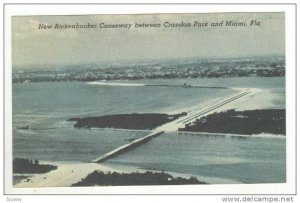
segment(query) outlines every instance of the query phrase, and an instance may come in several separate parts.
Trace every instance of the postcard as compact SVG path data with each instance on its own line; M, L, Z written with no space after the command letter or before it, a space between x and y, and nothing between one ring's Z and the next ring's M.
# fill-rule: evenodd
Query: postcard
M134 186L138 187L201 186L238 186L258 184L287 184L287 140L294 135L287 134L286 97L286 12L219 12L215 13L161 13L127 14L51 15L41 15L11 16L11 63L12 124L11 133L12 149L11 168L12 188L17 189L47 189L72 188L97 189Z

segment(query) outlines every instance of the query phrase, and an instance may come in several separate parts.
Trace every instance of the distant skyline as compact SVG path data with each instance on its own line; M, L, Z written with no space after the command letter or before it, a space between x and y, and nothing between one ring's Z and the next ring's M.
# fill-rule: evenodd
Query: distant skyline
M73 64L85 64L116 63L140 61L157 61L166 59L195 58L228 58L278 55L285 56L285 22L284 13L220 13L216 14L159 14L137 15L92 15L70 16L29 16L12 18L12 66L35 66L46 65L51 66ZM77 25L97 25L97 28L77 29L53 29L56 24L63 25ZM130 29L126 28L99 28L100 23L107 25L118 24L132 24ZM163 26L165 22L174 23L191 23L190 27L172 28ZM202 23L223 22L223 26L192 27L196 21ZM161 24L161 27L151 28L132 28L136 23ZM225 21L231 21L241 26L224 26ZM37 29L48 25L52 25L52 29ZM246 22L247 26L242 26L242 22ZM249 26L252 19L253 25ZM260 25L254 24L259 22Z

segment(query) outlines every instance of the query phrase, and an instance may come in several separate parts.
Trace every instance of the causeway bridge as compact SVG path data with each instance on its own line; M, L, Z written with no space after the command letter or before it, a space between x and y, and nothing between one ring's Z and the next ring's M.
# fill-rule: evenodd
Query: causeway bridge
M254 92L254 90L249 88L250 89L244 89L237 94L236 94L225 99L219 102L208 107L196 110L193 112L189 113L185 116L179 118L171 122L165 124L156 128L149 134L141 138L135 140L115 149L91 161L94 163L101 163L108 159L112 158L126 152L131 150L146 143L152 139L162 134L167 131L176 131L181 127L196 120L213 112L214 111L226 106L227 105L233 102Z

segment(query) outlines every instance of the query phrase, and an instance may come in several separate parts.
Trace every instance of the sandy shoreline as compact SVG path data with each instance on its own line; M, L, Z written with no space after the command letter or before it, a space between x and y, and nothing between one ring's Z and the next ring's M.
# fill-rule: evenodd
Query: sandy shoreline
M278 138L285 139L286 137L285 135L279 134L262 133L258 134L246 135L239 134L225 133L220 133L202 132L196 132L184 131L180 131L179 134L189 134L203 136L216 136L233 137L237 137L254 138Z
M41 163L45 163L58 166L58 169L42 174L13 174L19 176L23 175L27 177L18 183L13 186L19 188L31 188L54 187L69 187L74 184L80 181L86 177L91 173L95 171L101 171L105 173L111 172L124 173L129 173L138 172L143 173L148 171L155 172L164 172L169 174L174 177L180 177L185 178L196 177L200 181L205 182L209 184L235 184L242 183L238 181L220 178L209 177L191 174L178 173L174 172L143 169L137 167L121 165L109 164L85 163L66 163L64 164L60 162L45 162L41 161Z
M38 174L34 175L30 178L22 181L14 186L14 187L21 188L25 188L48 187L68 187L75 183L79 182L82 178L84 178L89 174L96 170L100 170L106 172L110 171L114 171L113 169L106 166L100 165L102 164L88 163L75 163L71 164L69 163L65 164L53 162L50 164L55 165L59 166L58 167L57 169L43 174Z

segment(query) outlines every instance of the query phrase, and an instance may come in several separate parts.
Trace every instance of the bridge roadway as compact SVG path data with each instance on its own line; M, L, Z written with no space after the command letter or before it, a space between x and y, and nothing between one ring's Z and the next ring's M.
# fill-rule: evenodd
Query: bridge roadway
M141 145L162 134L166 131L177 131L179 127L181 127L188 123L189 123L207 114L224 106L245 96L250 94L252 92L251 89L246 89L241 92L222 101L207 108L197 110L192 113L189 113L185 116L163 125L156 128L149 134L141 138L135 140L115 149L91 161L94 163L99 163L103 162L108 159L112 158L116 156L131 150Z

